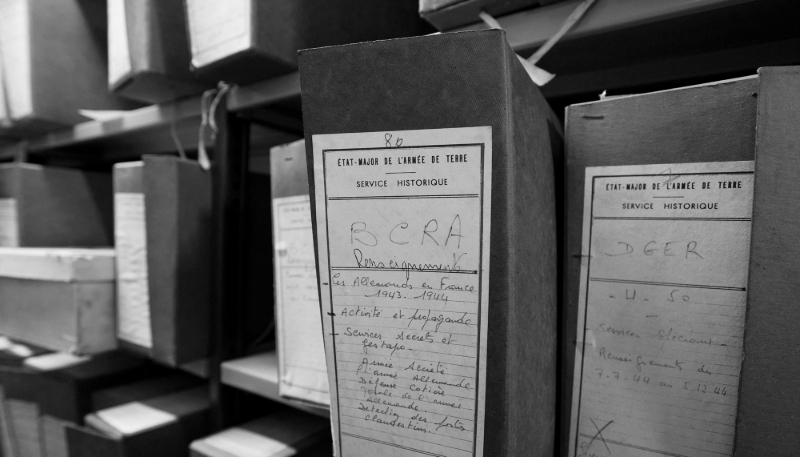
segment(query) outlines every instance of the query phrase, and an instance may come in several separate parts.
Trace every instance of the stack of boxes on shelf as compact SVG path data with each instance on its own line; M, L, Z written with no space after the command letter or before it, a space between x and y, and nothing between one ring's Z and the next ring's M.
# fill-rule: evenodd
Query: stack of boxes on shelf
M77 108L118 109L194 96L225 82L247 83L299 70L305 139L270 149L270 176L249 174L239 209L244 277L229 281L243 288L243 303L229 303L240 338L214 345L214 332L231 333L232 318L215 323L212 279L223 265L214 258L213 214L224 183L190 155L140 155L138 161L92 165L93 171L20 163L0 164L0 457L182 456L217 457L428 455L452 456L727 455L791 455L798 448L797 317L797 187L800 69L766 67L759 75L649 94L611 98L568 107L565 128L523 68L502 30L423 36L426 20L442 31L476 21L481 10L499 16L558 0L291 1L109 0L106 7L77 0L0 0L0 138L20 138L78 122Z

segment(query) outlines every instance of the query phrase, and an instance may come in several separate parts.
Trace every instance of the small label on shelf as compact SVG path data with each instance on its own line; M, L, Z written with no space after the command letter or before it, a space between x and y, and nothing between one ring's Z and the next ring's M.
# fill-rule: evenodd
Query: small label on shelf
M671 455L692 456L733 455L747 292L754 176L752 162L707 163L586 168L586 176L579 311L569 455Z
M331 412L337 456L365 457L411 452L439 456L482 456L483 444L489 278L492 143L490 127L322 135L313 135L314 170L319 269L325 343L331 391Z

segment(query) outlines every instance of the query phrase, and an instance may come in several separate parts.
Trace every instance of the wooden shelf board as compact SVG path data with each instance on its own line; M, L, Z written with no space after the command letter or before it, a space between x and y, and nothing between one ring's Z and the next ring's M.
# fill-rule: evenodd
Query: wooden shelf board
M77 156L89 159L115 159L138 156L144 153L163 153L176 151L175 135L185 150L196 150L201 119L201 97L195 96L163 104L148 106L127 112L118 118L105 121L90 121L29 138L24 143L29 154L61 154L73 157ZM299 74L295 72L243 87L234 87L228 95L228 110L236 112L300 98ZM0 161L14 158L21 143L4 140L0 145Z
M278 360L276 352L271 351L246 357L223 362L221 368L221 379L223 384L241 389L246 391L315 415L327 418L329 417L329 409L321 407L315 407L282 397L278 393Z

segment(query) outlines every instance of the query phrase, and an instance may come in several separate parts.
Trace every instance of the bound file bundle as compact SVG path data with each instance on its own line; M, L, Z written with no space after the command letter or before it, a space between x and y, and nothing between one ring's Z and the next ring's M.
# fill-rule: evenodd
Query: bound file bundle
M786 454L798 444L797 439L773 440L770 435L798 427L797 408L783 398L798 390L793 378L800 363L796 354L780 355L781 348L798 338L781 324L798 316L783 293L796 294L794 283L776 280L793 261L777 260L774 254L790 256L791 245L782 245L778 221L794 204L790 180L774 170L792 166L784 145L797 140L788 125L800 115L792 95L800 85L796 71L767 69L761 76L572 106L567 111L568 188L567 215L565 358L566 397L564 431L570 430L564 449L570 456L607 452L617 455L639 455L643 452L685 456ZM772 171L760 174L762 159ZM766 360L778 356L780 365ZM753 206L754 178L757 200ZM754 244L751 251L751 223Z
M22 163L0 164L0 247L34 247L49 246L60 247L79 246L84 247L113 245L111 177L109 173L100 173Z
M124 346L149 354L155 359L173 366L207 356L208 339L197 335L208 335L209 312L210 177L196 162L167 156L145 156L142 162L117 164L114 169L115 231L117 255L117 336Z
M299 49L342 44L371 39L383 39L422 34L424 25L416 14L416 0L395 0L391 2L376 2L372 0L294 0L289 2L246 0L230 0L223 2L212 0L186 0L186 9L192 55L192 65L201 74L211 79L229 81L241 84L292 71L297 68L297 53Z
M217 433L192 442L190 448L192 457L278 457L291 456L304 457L329 456L331 451L328 430L329 425L326 420L294 410L288 410L273 414Z
M96 30L105 30L105 5L101 2L85 2L78 0L5 0L0 5L0 51L3 61L2 67L8 118L14 122L12 127L0 127L0 136L24 136L39 133L62 126L75 124L86 119L78 113L78 109L123 109L135 106L108 93L105 82L107 78L105 37L103 33L97 34Z
M188 456L189 443L207 434L209 430L209 403L206 386L192 389L168 394L141 401L133 402L95 412L86 416L87 427L68 426L67 435L70 455L86 457L109 457Z
M508 45L502 29L477 32L447 34L302 51L299 58L317 260L336 456L364 456L420 453L451 456L552 455L555 438L556 336L556 247L554 162L561 140L558 121Z
M116 348L114 326L114 259L114 250L108 249L0 248L0 333L52 350L82 354L94 354Z
M330 403L317 284L309 195L305 141L300 141L271 149L271 165L272 187L275 290L275 313L279 370L279 394L326 405Z
M108 27L108 81L110 89L125 97L149 103L158 103L201 92L214 86L198 79L190 70L190 55L184 10L184 2L180 0L112 0L107 3Z

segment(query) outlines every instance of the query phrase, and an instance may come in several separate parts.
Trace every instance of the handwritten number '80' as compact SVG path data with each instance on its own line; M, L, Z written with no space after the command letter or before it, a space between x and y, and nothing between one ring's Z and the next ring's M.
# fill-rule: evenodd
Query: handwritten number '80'
M390 148L393 147L398 147L402 146L403 140L403 139L398 137L395 141L395 142L394 146L391 142L393 135L390 133L386 133L385 136L385 146Z

